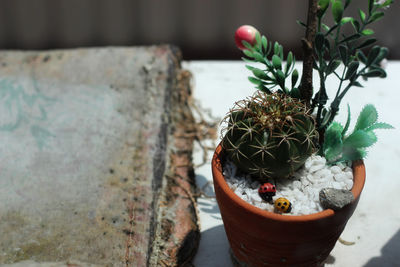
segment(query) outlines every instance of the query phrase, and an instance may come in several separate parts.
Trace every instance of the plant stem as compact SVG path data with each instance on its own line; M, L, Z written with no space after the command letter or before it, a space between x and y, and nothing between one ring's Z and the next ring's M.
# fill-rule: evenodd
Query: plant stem
M315 37L317 25L318 0L309 0L308 7L307 23L307 27L305 36L302 40L304 60L303 58L303 69L300 88L299 87L301 97L305 102L309 107L312 96L313 89L312 82L312 76L314 59L313 52L313 44Z
M335 99L339 96L343 82L347 67L345 65L342 73L342 77L341 75L339 86L336 94Z
M339 109L339 104L340 106L341 101L350 88L353 86L353 82L351 81L344 89L340 94L338 93L335 98L330 107L331 108L331 112L330 117L327 124L328 125L332 122L335 116L336 116ZM362 70L357 73L357 75L354 80L355 81L362 75L367 68L367 66L365 66Z

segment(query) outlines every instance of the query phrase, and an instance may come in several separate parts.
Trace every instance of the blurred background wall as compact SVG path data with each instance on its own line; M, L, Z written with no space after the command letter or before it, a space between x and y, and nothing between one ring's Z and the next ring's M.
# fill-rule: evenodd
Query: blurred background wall
M236 28L244 23L253 25L270 40L279 42L284 45L286 51L291 50L295 52L297 58L301 58L301 45L300 40L305 30L296 23L296 19L306 21L307 0L0 0L0 49L38 49L69 48L97 46L125 46L170 43L180 46L185 59L240 59L241 53L234 46L233 35ZM400 59L400 18L400 5L397 0L387 11L385 18L371 26L377 33L378 43L390 49L389 59ZM357 16L358 6L366 11L368 0L353 0L351 16Z

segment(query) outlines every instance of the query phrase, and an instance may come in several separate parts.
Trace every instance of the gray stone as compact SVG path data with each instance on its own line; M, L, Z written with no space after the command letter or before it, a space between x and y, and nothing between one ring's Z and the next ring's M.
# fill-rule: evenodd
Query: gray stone
M341 209L345 206L350 203L354 200L354 197L351 191L345 190L343 189L325 188L320 191L319 196L320 202L323 208L326 209L340 210Z
M76 261L89 265L114 266L145 266L151 263L157 265L163 259L161 255L171 260L170 266L187 260L194 254L198 232L194 198L189 198L195 190L191 175L190 160L184 164L188 167L179 169L180 180L176 178L175 154L182 150L191 153L191 140L186 140L186 147L176 146L180 141L176 134L186 131L181 125L191 125L177 114L185 110L190 116L190 111L184 104L190 93L181 94L178 77L181 73L180 59L175 50L168 45L136 48L109 48L66 50L37 52L0 51L0 252L0 264L9 264L29 260L36 262L65 262ZM186 243L185 254L180 248ZM185 189L185 194L179 191L176 187ZM164 210L168 206L170 214Z

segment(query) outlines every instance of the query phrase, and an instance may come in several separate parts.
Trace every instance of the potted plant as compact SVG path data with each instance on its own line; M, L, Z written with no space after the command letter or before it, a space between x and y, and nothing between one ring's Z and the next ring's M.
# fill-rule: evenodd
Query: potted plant
M361 80L376 77L385 78L386 74L381 65L388 53L387 48L375 45L376 39L372 38L373 31L367 27L384 16L384 9L394 1L390 0L382 1L368 0L367 11L359 10L358 17L344 17L351 0L309 0L307 23L298 22L306 28L306 37L302 40L304 56L302 75L299 82L299 72L294 68L295 58L291 52L287 53L285 65L283 48L278 42L272 44L253 27L244 25L236 31L235 38L237 45L246 56L245 61L259 65L245 65L254 74L249 79L259 91L247 99L238 102L226 117L225 133L213 156L212 169L216 196L235 263L240 266L320 266L328 256L357 205L365 180L365 167L362 160L366 155L366 149L378 140L373 130L393 128L388 124L377 121L377 113L374 105L366 105L361 112L352 132L348 133L350 122L350 106L345 126L333 120L338 112L341 101L351 87L362 87ZM325 210L305 215L288 215L294 204L288 199L275 197L281 182L287 184L298 180L290 178L315 154L322 157L327 166L344 163L352 166L352 187L348 190L327 187L318 192ZM249 204L234 192L224 177L224 167L228 164L232 164L252 181L261 185L258 191L265 204L269 202L273 209L266 210ZM338 88L328 108L328 93L325 85L328 75L338 79ZM330 27L324 23L325 14L332 12L334 22ZM313 86L312 80L313 69L319 74L319 86ZM352 28L352 33L342 33L344 28ZM318 91L313 95L313 88L319 87ZM330 197L327 190L336 192ZM337 199L342 203L337 207Z

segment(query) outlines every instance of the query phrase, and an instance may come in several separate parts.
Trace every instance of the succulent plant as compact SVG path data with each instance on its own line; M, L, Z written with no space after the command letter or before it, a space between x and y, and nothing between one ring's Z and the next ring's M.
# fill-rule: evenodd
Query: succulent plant
M376 45L366 54L366 49L375 43L377 39L371 38L373 31L367 28L372 23L381 19L384 15L383 10L393 3L393 0L368 0L368 12L359 9L360 19L344 16L352 0L309 0L307 23L298 22L307 29L303 40L303 66L301 78L295 67L295 57L291 51L285 56L283 48L278 42L272 43L255 28L247 25L238 28L235 34L235 43L245 56L243 60L248 63L255 63L246 66L253 74L248 80L255 85L258 91L254 96L237 103L225 119L227 125L222 144L230 159L241 170L262 181L266 178L281 178L288 177L297 170L316 149L317 144L320 149L319 154L325 156L329 163L363 158L366 154L365 148L373 144L377 140L373 130L381 128L391 128L389 124L376 123L377 115L375 108L368 104L360 116L355 130L350 136L345 136L349 123L349 119L344 128L339 124L333 121L338 112L341 101L351 87L362 87L361 78L365 80L374 77L383 78L387 75L381 65L388 53L388 49ZM329 76L335 76L339 82L335 97L329 99L325 83ZM319 90L314 94L313 77L313 68L319 75ZM325 25L324 18L330 9L334 20L331 26ZM330 106L326 107L330 99Z
M332 122L325 132L325 140L322 151L324 156L330 164L345 161L351 161L365 158L367 153L366 148L372 145L377 141L377 137L373 131L377 129L393 129L393 126L387 123L377 122L378 118L378 114L375 107L369 103L362 110L357 120L356 124L352 133L346 136L347 131L350 123L350 108L348 105L348 116L346 124L344 128L339 122Z
M285 59L282 45L276 42L272 45L265 36L261 35L256 29L246 26L248 34L236 34L235 39L238 48L242 50L245 56L244 60L249 63L257 63L256 66L245 66L254 74L248 79L260 90L268 93L276 91L304 100L310 108L312 113L316 111L315 117L316 125L321 137L325 136L324 132L332 122L339 111L339 107L344 97L352 87L363 87L361 79L365 81L371 78L386 78L386 72L382 67L382 63L388 54L388 49L375 44L377 39L373 38L374 31L368 27L373 23L383 18L385 9L392 4L395 0L369 0L364 2L368 6L366 10L358 9L358 16L346 17L352 0L316 0L309 1L308 22L297 22L306 29L306 35L303 41L303 66L301 79L298 84L299 73L294 67L295 57L291 51L287 54L285 67L283 63ZM335 96L328 96L326 85L327 78L331 76L339 82ZM317 72L319 79L319 85L312 84L313 69ZM327 25L325 17L329 12L334 20ZM241 26L237 31L241 33L245 30ZM291 87L287 81L291 79ZM314 93L315 88L319 90Z
M315 123L312 117L308 114L306 106L299 100L284 94L276 93L269 94L262 92L258 92L250 98L237 102L233 108L225 118L227 125L223 139L222 144L228 154L228 156L240 170L247 173L260 180L264 180L267 178L284 178L288 177L296 171L315 150L315 142L318 138L318 134L315 128Z

